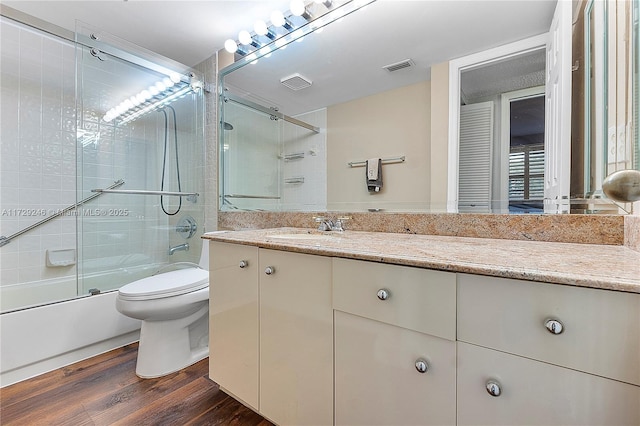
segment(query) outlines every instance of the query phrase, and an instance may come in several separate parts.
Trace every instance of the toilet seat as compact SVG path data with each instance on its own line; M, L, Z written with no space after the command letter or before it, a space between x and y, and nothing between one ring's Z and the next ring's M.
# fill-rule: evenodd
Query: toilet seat
M128 284L119 289L119 297L124 300L146 300L163 298L181 295L202 289L207 287L209 283L209 274L207 270L198 268L187 268L168 272L144 278Z

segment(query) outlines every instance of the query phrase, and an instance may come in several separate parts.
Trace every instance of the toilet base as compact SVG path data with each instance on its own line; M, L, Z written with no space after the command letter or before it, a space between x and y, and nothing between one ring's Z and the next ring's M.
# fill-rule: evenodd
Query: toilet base
M160 321L142 321L136 368L136 375L142 378L155 378L176 372L205 358L209 355L208 340L208 304L204 305L200 310L180 320Z

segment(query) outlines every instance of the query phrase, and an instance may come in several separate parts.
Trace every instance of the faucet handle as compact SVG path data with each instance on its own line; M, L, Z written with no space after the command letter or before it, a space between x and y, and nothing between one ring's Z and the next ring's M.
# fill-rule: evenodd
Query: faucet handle
M350 217L345 217L338 217L334 223L331 229L335 231L344 231L344 222L352 218Z

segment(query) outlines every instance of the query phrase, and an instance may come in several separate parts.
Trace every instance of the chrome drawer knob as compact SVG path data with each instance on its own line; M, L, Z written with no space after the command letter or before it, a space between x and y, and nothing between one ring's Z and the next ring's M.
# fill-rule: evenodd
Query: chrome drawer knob
M501 389L500 384L495 381L489 380L486 384L486 389L488 393L492 396L496 397L500 396L501 392Z
M381 289L377 291L377 296L380 300L384 300L383 301L388 299L390 295L389 291L385 289Z
M248 266L249 264L250 263L246 260L241 260L239 263L239 267L242 268L244 268Z
M275 273L275 268L273 266L269 266L267 267L266 267L264 272L265 272L266 275L271 275Z
M560 334L564 331L564 327L562 323L560 321L553 319L548 319L545 323L545 327L547 328L549 332L556 335Z
M421 358L420 358L415 361L415 366L416 370L420 373L426 373L428 370L428 365L426 360Z

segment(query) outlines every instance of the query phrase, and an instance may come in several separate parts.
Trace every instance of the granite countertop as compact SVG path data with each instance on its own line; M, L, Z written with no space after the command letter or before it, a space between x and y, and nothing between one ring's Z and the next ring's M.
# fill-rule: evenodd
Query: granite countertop
M204 234L203 238L216 241L249 245L270 249L420 267L446 271L476 274L629 292L640 293L640 253L623 246L525 241L497 239L404 234L356 231L332 232L321 232L314 229L296 228L276 228L270 229L231 231L218 231Z

